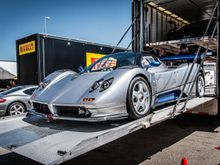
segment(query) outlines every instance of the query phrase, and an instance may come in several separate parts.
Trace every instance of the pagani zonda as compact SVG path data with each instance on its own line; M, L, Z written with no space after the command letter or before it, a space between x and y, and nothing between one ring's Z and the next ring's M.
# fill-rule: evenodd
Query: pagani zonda
M51 74L44 79L37 90L34 93L31 99L33 107L32 113L45 116L55 119L90 121L100 121L114 119L119 119L129 117L132 119L137 119L145 116L156 107L169 102L175 101L180 94L185 79L190 67L192 64L190 60L193 56L174 56L175 62L180 58L180 61L185 61L173 66L168 66L156 57L150 54L140 53L122 52L105 56L89 66L83 72L79 73L71 71L57 71ZM194 93L198 96L204 96L204 78L203 71L201 68L197 74ZM187 97L189 94L189 88L192 83L193 77L200 67L199 66L199 58L197 62L194 66L192 73L185 88L183 97ZM171 56L166 60L172 61Z

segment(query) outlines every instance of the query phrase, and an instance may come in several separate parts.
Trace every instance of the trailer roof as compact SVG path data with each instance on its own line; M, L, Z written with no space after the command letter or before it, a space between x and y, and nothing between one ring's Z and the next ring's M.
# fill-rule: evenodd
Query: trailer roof
M114 48L115 46L105 44L97 43L81 39L76 39L64 37L63 36L59 36L51 34L35 33L30 35L29 35L22 38L16 40L16 41L20 41L24 39L31 38L29 37L35 36L37 35L42 36L46 38L50 38L62 40L66 41L70 41L83 43L87 44L96 45L102 47ZM125 48L117 46L117 49L127 50L129 51L130 49Z
M209 19L211 15L217 1L218 0L155 0L153 1L146 1L148 2L152 2L161 7L162 7L167 10L190 22L196 22L200 20L201 20Z

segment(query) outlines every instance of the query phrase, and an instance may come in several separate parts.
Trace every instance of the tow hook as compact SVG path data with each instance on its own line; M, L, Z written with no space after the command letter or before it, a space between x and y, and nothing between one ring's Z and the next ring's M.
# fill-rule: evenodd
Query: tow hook
M58 155L62 156L66 154L68 152L64 150L58 150L57 153Z
M49 120L53 120L53 114L48 114L47 117Z

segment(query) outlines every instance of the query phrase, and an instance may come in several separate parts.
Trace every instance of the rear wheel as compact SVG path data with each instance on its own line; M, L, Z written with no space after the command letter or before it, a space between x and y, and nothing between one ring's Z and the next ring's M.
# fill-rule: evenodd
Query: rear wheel
M197 77L196 84L196 96L199 97L203 97L205 93L205 84L204 75L203 77L202 73L199 73Z
M141 118L149 114L151 107L151 91L150 87L148 83L144 78L140 77L135 77L130 83L127 95L127 108L129 116L132 119L136 119Z
M25 106L21 103L19 102L15 102L11 104L10 105L8 108L8 115L12 116L15 115L23 114L26 110Z

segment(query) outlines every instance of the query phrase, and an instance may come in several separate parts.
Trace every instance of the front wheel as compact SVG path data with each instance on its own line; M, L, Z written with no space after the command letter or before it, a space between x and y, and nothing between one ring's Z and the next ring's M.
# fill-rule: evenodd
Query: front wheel
M205 93L205 82L204 77L200 72L197 77L196 84L196 96L199 97L203 97Z
M127 98L127 108L129 116L132 119L138 119L143 117L150 113L151 105L151 91L150 87L148 83L144 78L140 77L135 77L131 82L128 89Z

